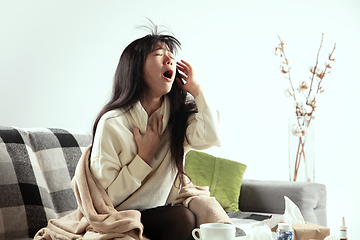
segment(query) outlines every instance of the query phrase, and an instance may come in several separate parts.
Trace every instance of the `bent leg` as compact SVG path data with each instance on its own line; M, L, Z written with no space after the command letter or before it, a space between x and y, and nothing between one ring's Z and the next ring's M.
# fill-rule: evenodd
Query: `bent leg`
M150 209L141 212L141 221L144 226L144 235L152 240L193 240L191 233L196 226L196 219L194 213L189 209L183 206L170 206L166 207Z

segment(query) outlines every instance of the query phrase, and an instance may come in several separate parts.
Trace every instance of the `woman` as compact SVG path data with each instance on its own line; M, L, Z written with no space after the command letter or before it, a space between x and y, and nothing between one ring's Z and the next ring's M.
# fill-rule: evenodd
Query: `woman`
M106 191L117 210L127 210L132 209L141 211L141 221L144 226L144 235L151 239L192 239L191 232L197 222L194 215L187 207L165 205L172 202L183 185L185 173L183 167L184 153L191 148L200 150L220 144L217 132L217 113L213 114L206 102L200 85L196 82L194 72L190 64L184 61L175 62L174 54L180 46L180 42L172 36L153 33L134 41L126 47L122 54L115 74L112 97L99 114L94 124L92 149L90 160L90 168L92 173Z

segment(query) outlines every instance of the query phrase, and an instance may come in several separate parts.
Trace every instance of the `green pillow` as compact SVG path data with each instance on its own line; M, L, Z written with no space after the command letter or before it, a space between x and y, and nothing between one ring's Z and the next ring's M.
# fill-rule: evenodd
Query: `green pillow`
M193 184L199 186L209 186L210 196L215 197L218 202L219 202L226 212L240 212L238 203L240 194L240 189L244 173L247 167L247 166L241 163L217 157L201 152L191 150L186 154L185 165L185 171L189 176Z

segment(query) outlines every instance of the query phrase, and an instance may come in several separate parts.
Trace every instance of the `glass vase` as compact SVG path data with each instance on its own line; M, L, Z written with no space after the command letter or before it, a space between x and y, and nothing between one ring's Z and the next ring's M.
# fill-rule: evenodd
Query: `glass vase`
M289 118L289 173L290 181L301 181L314 182L315 178L315 171L314 130L314 118L307 116L295 116Z

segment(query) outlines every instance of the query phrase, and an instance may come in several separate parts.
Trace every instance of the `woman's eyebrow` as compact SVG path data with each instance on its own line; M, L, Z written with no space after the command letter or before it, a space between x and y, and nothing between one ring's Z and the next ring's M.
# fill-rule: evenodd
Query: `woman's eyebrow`
M157 46L153 49L153 51L162 50L167 51L172 53L170 50L170 49L164 47L164 46L159 45Z
M159 50L166 50L162 47L158 47L154 49L153 48L153 52Z

